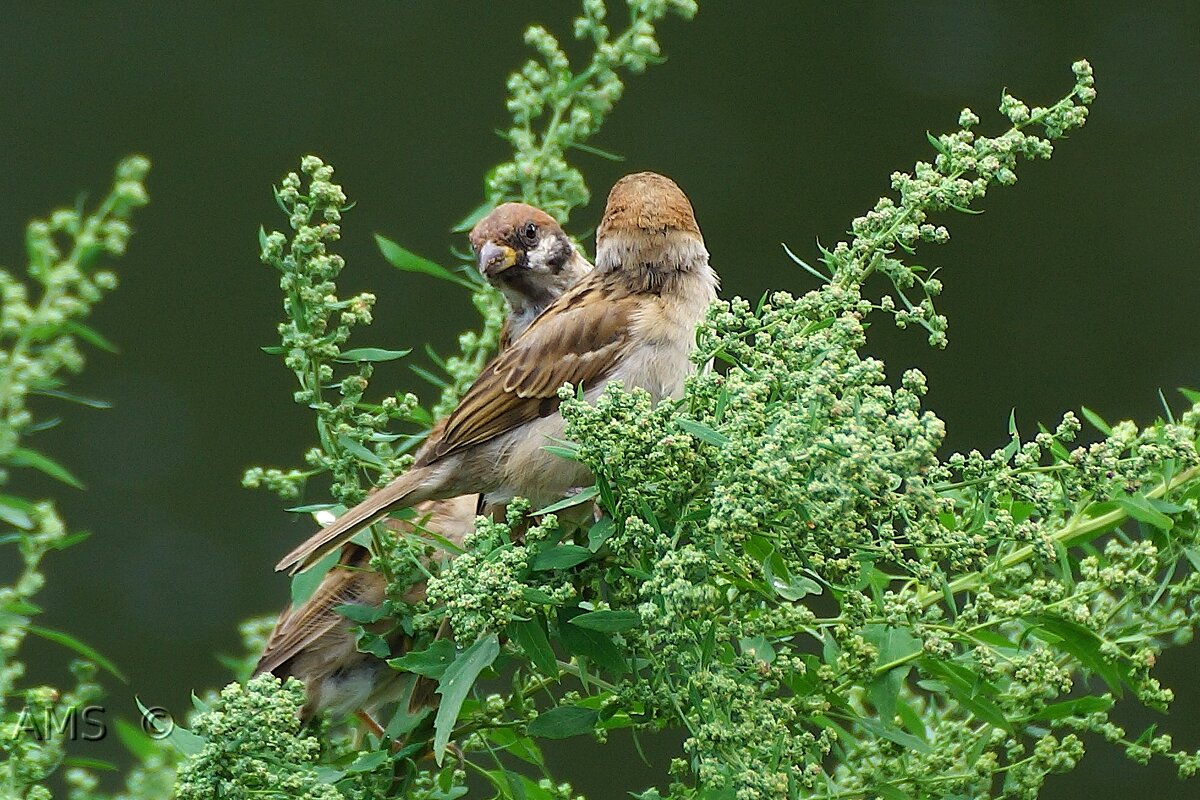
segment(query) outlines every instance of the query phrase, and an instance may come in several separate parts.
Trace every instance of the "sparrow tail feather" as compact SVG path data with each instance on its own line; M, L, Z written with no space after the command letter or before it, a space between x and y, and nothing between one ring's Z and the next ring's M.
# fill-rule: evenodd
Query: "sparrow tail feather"
M392 511L410 506L428 498L423 486L429 470L418 468L371 495L312 536L286 555L275 567L276 572L288 570L291 575L307 570L328 554L339 548L360 530L378 521Z

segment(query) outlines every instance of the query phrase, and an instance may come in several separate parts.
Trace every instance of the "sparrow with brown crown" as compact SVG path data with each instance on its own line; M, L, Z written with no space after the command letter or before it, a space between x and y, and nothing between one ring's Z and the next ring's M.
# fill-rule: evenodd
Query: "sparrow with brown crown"
M522 203L506 203L499 206L475 225L469 235L481 274L502 293L509 306L509 313L500 336L500 351L504 350L548 305L592 270L592 266L573 244L555 220L542 210Z
M672 180L653 172L626 175L613 186L597 234L596 268L589 275L549 305L510 346L486 367L444 423L431 434L408 472L350 510L284 557L277 570L306 570L361 529L393 511L431 499L481 492L488 503L503 503L520 494L541 505L592 479L585 467L547 452L543 446L563 437L564 423L559 410L558 388L567 383L583 387L585 399L592 401L610 380L647 391L654 399L681 394L684 380L694 369L689 357L695 345L695 328L716 296L718 282L689 199Z
M293 676L305 683L306 701L300 713L304 722L327 710L336 717L355 712L369 730L382 738L383 730L370 714L373 709L398 698L405 688L404 675L375 656L357 650L356 624L335 610L342 605L380 606L385 597L387 580L370 566L370 551L356 543L344 543L338 562L326 575L310 598L295 609L287 608L280 616L254 672L270 672L281 678ZM536 315L592 269L553 218L534 206L506 202L477 223L469 236L481 274L502 292L510 308L500 340L501 350L522 334ZM418 503L413 520L386 520L393 535L432 533L458 546L473 528L479 495L473 494ZM364 626L371 632L386 636L393 656L403 655L411 642L390 620ZM432 702L432 685L419 680L409 697L412 711ZM416 604L424 597L425 583L414 584L403 600Z

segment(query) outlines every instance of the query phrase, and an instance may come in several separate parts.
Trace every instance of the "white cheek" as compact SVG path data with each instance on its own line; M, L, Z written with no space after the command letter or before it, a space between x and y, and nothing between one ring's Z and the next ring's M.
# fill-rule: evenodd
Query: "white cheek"
M531 271L542 273L550 272L547 265L557 249L557 242L552 236L541 240L528 254L528 259Z

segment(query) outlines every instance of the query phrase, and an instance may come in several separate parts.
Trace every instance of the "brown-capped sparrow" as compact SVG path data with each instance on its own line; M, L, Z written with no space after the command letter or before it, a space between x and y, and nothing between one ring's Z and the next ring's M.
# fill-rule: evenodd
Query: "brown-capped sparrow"
M282 678L293 676L305 683L307 697L300 716L305 721L326 710L336 717L354 712L374 734L382 736L383 730L370 714L377 707L398 698L405 688L404 674L388 666L383 659L357 650L356 624L335 610L342 605L378 606L385 598L387 580L370 566L370 551L356 543L346 542L337 561L308 600L295 608L287 607L279 617L254 673L271 672ZM545 307L592 269L553 218L534 206L506 202L481 220L469 234L481 274L504 294L510 309L499 341L502 349L516 339ZM473 527L478 505L478 494L418 503L413 520L386 520L390 534L435 534L458 546ZM387 636L392 656L403 655L410 643L392 620L365 625L369 632ZM434 686L425 680L418 680L409 695L411 711L432 703ZM415 584L404 599L413 604L424 597L425 583Z
M429 436L408 472L352 508L284 557L275 569L299 571L310 567L361 529L395 510L433 499L480 492L488 503L503 503L518 495L543 505L592 480L585 466L556 456L543 448L564 436L557 391L566 382L582 388L585 399L592 402L610 380L647 391L655 398L680 395L685 378L694 370L690 357L695 345L695 328L716 295L718 283L689 200L672 180L649 171L625 176L612 187L597 235L596 269L537 316L523 334L485 368L444 423Z

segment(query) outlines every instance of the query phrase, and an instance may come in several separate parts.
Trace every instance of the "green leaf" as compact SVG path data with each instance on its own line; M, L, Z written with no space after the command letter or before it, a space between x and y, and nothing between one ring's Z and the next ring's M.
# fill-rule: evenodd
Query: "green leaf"
M387 750L376 750L378 751L365 752L361 753L350 766L345 769L346 774L367 773L372 772L376 769L389 761L390 755Z
M920 652L922 647L921 641L907 630L881 625L868 625L864 630L865 639L877 647L878 654L876 669L889 665ZM878 674L870 683L868 689L871 701L877 710L882 721L887 725L891 725L895 716L900 690L911 668L911 664L901 664L890 668Z
M1190 547L1186 547L1182 549L1185 556L1195 570L1200 571L1200 550Z
M707 425L700 422L684 418L678 418L675 423L682 429L689 434L704 442L720 447L728 443L729 439L724 435L718 432Z
M640 616L634 611L599 610L580 614L570 619L570 624L591 630L606 632L618 632L632 629L640 625Z
M1102 433L1107 436L1111 435L1112 431L1111 426L1107 423L1095 412L1086 407L1081 407L1081 413L1090 424Z
M75 488L84 489L84 485L59 464L48 457L31 449L23 448L17 448L9 455L9 465L19 467L31 467Z
M322 558L312 569L298 573L292 577L290 586L291 604L293 608L299 607L311 597L326 575L338 561L340 554L337 550Z
M657 788L651 788L639 793L628 792L629 796L637 800L663 800L663 797Z
M37 626L31 625L27 627L27 631L40 637L56 643L74 651L104 670L123 683L128 683L128 679L112 662L101 654L97 650L66 633Z
M165 724L170 725L163 740L175 748L182 754L187 757L198 755L203 749L206 743L206 739L188 730L176 723L160 719L159 715L153 713L135 696L135 702L143 718L142 725L155 728L162 732L161 726Z
M875 783L871 791L882 800L913 800L911 795L899 788L887 783Z
M577 460L579 452L578 446L568 446L544 445L541 449L550 454L572 461Z
M432 679L441 679L446 670L455 660L456 649L453 643L447 639L435 639L427 649L408 653L403 656L389 660L388 664L395 669L414 673Z
M34 528L34 523L28 512L32 510L34 505L18 497L6 495L0 495L0 520L14 527L26 530Z
M402 271L429 275L470 289L474 288L470 283L436 263L415 254L391 240L379 234L375 234L375 240L384 258L393 266Z
M619 162L625 161L625 157L581 142L571 142L570 147L577 149L583 152L598 156L607 160Z
M925 740L908 733L893 725L883 723L873 718L864 717L857 720L858 724L876 736L887 739L906 748L923 753L931 753L931 747Z
M950 157L950 153L946 146L938 138L934 136L928 130L926 133L927 141L940 153Z
M535 556L531 563L531 570L536 571L561 570L570 568L589 559L593 554L587 547L571 544L565 544L544 549Z
M823 283L829 283L831 279L807 263L792 251L785 243L780 243L788 257L795 263L800 266Z
M357 603L347 603L336 606L333 610L338 614L353 622L363 625L375 622L383 618L387 612L384 606L369 606Z
M563 643L574 656L586 658L615 674L623 674L628 671L626 661L621 651L605 633L569 624L572 618L583 612L577 608L568 608L559 610L558 627Z
M528 724L527 731L529 735L547 739L565 739L592 731L598 719L598 712L592 709L575 706L558 706L541 714Z
M387 639L383 636L360 628L357 636L356 645L358 652L368 653L382 659L387 659L392 655L390 645Z
M335 360L342 363L365 362L383 362L395 360L405 357L411 353L411 349L393 350L371 347L366 347L347 350L340 353Z
M64 330L100 349L116 355L120 352L117 346L92 328L83 323L75 321L67 321L62 326Z
M361 462L381 468L385 466L381 458L376 454L358 442L350 438L344 434L339 434L337 438L338 444L347 453L353 456Z
M117 767L109 762L99 759L84 757L71 756L64 759L63 765L69 767L76 767L86 769L104 771L116 771Z
M1012 733L1013 726L996 703L987 696L987 689L995 690L967 668L925 657L918 662L925 673L940 678L947 688L948 693L964 708L980 720Z
M533 765L544 768L545 760L539 746L529 737L518 733L510 728L494 728L484 730L479 733L497 747L507 753Z
M106 401L82 396L55 389L34 390L30 393L42 396L59 399L97 409L103 410L112 408L112 404Z
M793 575L790 571L786 562L778 552L773 552L763 560L764 576L768 585L776 595L790 601L796 601L810 595L821 595L822 587L814 581L806 577Z
M529 620L515 620L509 624L510 635L533 665L547 677L557 678L560 673L555 655L543 626L537 618Z
M340 509L343 513L346 509L338 504L332 503L316 503L305 505L292 507L284 509L286 512L311 514L316 512L328 510L335 510Z
M1031 719L1051 721L1070 716L1082 716L1111 709L1114 704L1112 696L1088 696L1049 705L1033 715Z
M492 211L495 206L491 201L486 201L470 212L458 223L450 230L455 233L461 233L469 231L479 221Z
M1143 495L1126 495L1115 498L1115 502L1132 517L1142 522L1163 530L1169 530L1174 526L1174 522L1170 517L1153 507Z
M578 492L572 495L535 511L531 512L531 516L540 516L545 514L554 513L561 510L586 503L594 499L598 495L599 491L598 487L594 485Z
M557 600L554 597L542 590L535 587L525 586L521 587L522 597L527 601L536 605L558 605L562 602Z
M437 691L442 697L435 720L434 754L436 762L440 767L461 707L468 693L481 672L493 663L500 651L498 637L494 633L482 636L448 666L440 679Z
M1042 629L1061 639L1057 645L1077 659L1082 666L1103 679L1113 693L1118 697L1122 696L1124 682L1121 668L1104 656L1103 641L1090 629L1073 621L1051 615L1041 615L1033 618L1039 634Z
M124 719L116 719L115 724L115 729L119 740L132 755L140 761L144 761L156 754L158 750L158 746L140 727L133 724Z
M616 529L615 521L611 517L605 516L593 524L588 533L588 549L594 553L598 551L603 544L612 536Z
M773 663L776 657L775 649L764 636L759 635L751 637L743 638L738 641L741 652L745 655L749 655L764 663ZM710 634L715 626L710 626L709 630Z

